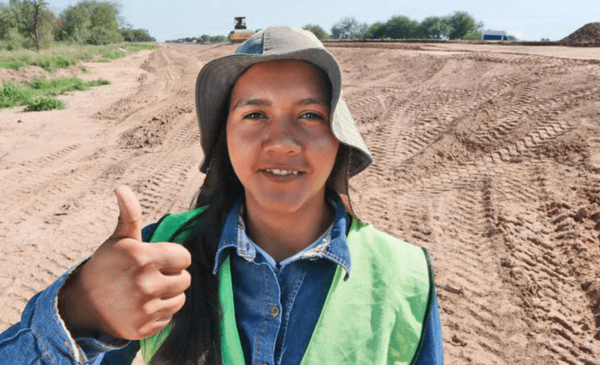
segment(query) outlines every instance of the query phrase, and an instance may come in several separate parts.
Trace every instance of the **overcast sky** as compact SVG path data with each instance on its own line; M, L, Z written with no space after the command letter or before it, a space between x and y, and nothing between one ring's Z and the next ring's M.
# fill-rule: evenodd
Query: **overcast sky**
M293 1L271 0L171 0L167 1L151 0L120 0L123 15L126 21L134 27L146 29L159 41L206 34L213 35L226 35L233 27L233 16L246 16L248 28L261 29L271 25L291 25L301 27L309 23L320 25L330 33L331 26L344 17L351 16L362 22L373 23L377 21L385 21L395 15L405 15L415 20L419 21L428 16L443 16L459 10L466 11L484 24L484 29L504 30L525 40L538 40L545 38L560 40L587 23L600 21L600 0L504 0L496 1L466 0L458 1L444 0L396 1L386 0L297 0ZM60 12L70 4L77 4L77 0L49 0L50 5L53 10Z

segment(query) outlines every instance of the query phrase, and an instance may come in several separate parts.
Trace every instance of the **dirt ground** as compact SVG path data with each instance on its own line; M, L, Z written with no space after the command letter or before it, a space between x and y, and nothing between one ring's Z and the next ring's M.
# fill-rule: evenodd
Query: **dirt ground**
M352 181L351 192L359 214L379 228L412 243L428 247L433 257L442 322L445 358L447 364L600 364L600 48L537 47L411 44L331 46L343 68L346 99L375 158L375 165ZM114 62L85 64L88 79L107 78L113 84L60 97L69 104L66 110L25 114L21 108L0 111L0 240L0 332L18 321L28 299L81 259L92 252L114 229L118 209L111 189L124 183L134 188L141 202L147 224L167 213L187 209L203 178L197 169L202 158L192 92L198 70L210 59L232 53L234 46L162 45L155 51L145 51Z

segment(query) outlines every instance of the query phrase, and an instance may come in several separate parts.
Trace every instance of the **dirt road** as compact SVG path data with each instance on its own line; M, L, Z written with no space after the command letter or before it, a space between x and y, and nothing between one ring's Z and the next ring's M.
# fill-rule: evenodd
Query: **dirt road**
M447 364L599 364L600 360L600 197L600 57L597 50L559 48L544 56L532 47L508 51L501 47L467 48L412 44L378 47L359 45L330 47L344 68L345 97L377 162L352 182L352 194L360 215L378 227L412 243L427 247L433 255L442 321ZM193 86L198 69L209 60L233 52L233 46L164 45L155 51L147 51L112 62L85 65L92 72L84 77L109 79L114 84L63 97L69 109L42 113L22 113L19 108L0 112L0 236L0 331L17 321L28 299L85 256L89 254L113 231L118 209L111 189L125 183L138 192L147 224L167 213L186 209L201 183L199 135L193 103Z

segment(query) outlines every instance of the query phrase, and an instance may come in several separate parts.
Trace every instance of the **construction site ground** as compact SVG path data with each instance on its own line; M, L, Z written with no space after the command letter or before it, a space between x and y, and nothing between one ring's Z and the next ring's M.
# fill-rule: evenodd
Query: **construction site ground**
M386 44L356 43L329 45L344 70L344 96L376 161L368 170L351 181L351 195L359 215L381 229L414 244L427 247L434 259L446 364L600 364L600 48L585 48L450 44ZM166 213L186 210L203 180L198 168L202 158L193 94L196 75L205 62L234 52L233 45L162 44L155 51L145 51L108 63L85 63L90 73L79 76L88 79L106 78L113 84L58 97L69 105L63 110L27 114L20 107L0 112L0 331L16 323L29 299L94 250L111 234L117 220L117 205L112 191L117 185L130 185L141 201L145 223L153 223ZM21 79L24 74L3 72L2 78Z

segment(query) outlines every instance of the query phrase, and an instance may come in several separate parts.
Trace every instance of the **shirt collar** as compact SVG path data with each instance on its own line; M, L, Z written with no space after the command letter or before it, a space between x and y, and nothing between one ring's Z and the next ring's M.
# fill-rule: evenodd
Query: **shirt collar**
M342 202L338 195L334 193L328 193L327 196L328 201L335 206L335 217L329 234L325 234L320 238L321 242L312 247L310 246L299 253L304 260L311 260L326 259L342 267L346 272L344 280L348 280L351 270L351 262L350 253L346 239L347 215ZM215 258L215 264L213 270L213 274L217 274L221 265L231 250L226 249L235 247L237 255L250 262L254 261L257 253L255 248L252 243L245 234L245 225L243 219L243 201L240 199L233 205L226 218Z

